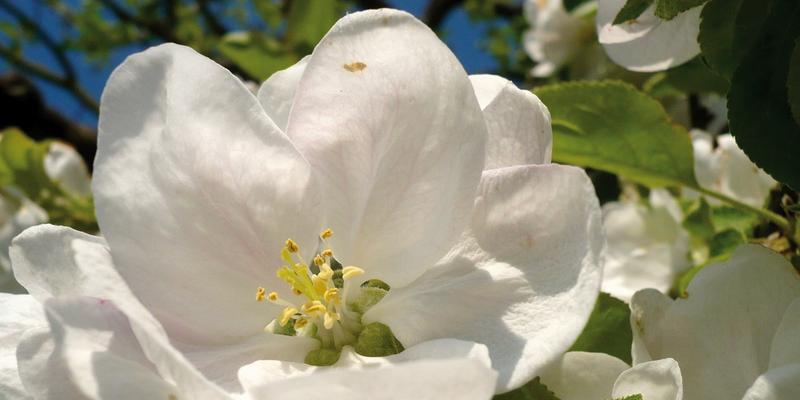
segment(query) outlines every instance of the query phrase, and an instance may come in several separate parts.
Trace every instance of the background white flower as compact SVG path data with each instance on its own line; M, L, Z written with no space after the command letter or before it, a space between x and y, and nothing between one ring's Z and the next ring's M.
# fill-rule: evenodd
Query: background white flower
M542 373L541 380L560 400L597 400L620 399L639 394L646 400L682 400L683 396L682 376L678 363L671 359L648 361L631 367L618 358L602 353L580 352L569 352Z
M680 365L683 376L685 400L715 399L794 399L800 392L800 347L798 341L800 330L800 275L782 256L758 245L743 245L736 250L727 261L709 266L700 271L688 287L688 298L674 300L652 289L641 290L633 297L631 323L634 331L633 354L634 364L667 357L674 358Z
M550 155L549 115L536 97L501 79L469 78L453 55L427 27L406 13L384 10L351 14L338 22L304 62L265 82L256 99L230 72L190 49L174 45L163 45L128 58L111 76L101 100L99 145L93 187L103 239L48 225L31 229L16 239L12 257L18 278L39 302L78 294L113 302L126 317L144 355L164 379L189 398L225 398L243 393L254 395L316 380L323 389L337 390L322 374L331 369L303 364L306 355L321 345L311 337L278 335L263 329L283 308L254 301L256 285L276 289L282 299L294 297L275 273L285 238L293 238L309 260L325 226L337 232L328 241L339 261L364 268L358 282L377 277L392 286L386 297L363 315L363 323L385 322L407 350L386 358L357 357L345 347L337 365L345 370L371 364L398 365L420 359L476 358L490 364L500 373L494 391L502 392L524 384L571 345L585 324L599 290L602 239L599 207L589 178L578 168L548 164ZM112 379L72 360L70 353L56 353L66 359L58 365L19 363L20 375L42 373L41 368L66 368L78 380ZM507 154L486 147L485 141L534 144L530 152ZM30 358L47 359L54 354L45 348ZM417 376L423 384L445 377ZM355 379L342 372L330 372L341 380ZM49 391L50 380L34 381Z
M604 255L604 275L601 290L628 302L636 291L646 288L654 288L665 294L672 286L679 274L690 266L688 255L689 249L689 235L682 226L683 214L675 198L666 189L655 189L650 192L648 203L642 203L637 199L603 204L603 224L607 238L607 246Z
M698 182L703 187L721 193L755 207L763 207L770 191L777 183L772 177L754 164L738 146L733 136L729 134L720 135L715 138L708 133L698 130L692 130L691 134L693 143L695 172ZM720 204L719 200L709 197L705 199L712 204ZM694 197L696 193L690 190L686 190L687 197Z
M596 22L598 38L606 53L615 63L629 70L640 72L651 72L663 70L683 64L701 53L697 38L699 31L701 6L694 7L677 15L671 21L663 20L655 15L655 2L636 19L613 26L613 22L627 0L599 0Z

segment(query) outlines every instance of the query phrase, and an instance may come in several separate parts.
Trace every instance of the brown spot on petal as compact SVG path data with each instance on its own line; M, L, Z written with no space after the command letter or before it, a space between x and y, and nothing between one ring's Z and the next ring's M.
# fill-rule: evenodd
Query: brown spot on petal
M353 62L348 64L344 64L343 67L346 70L350 72L357 72L361 71L367 67L365 63L358 61L357 62Z

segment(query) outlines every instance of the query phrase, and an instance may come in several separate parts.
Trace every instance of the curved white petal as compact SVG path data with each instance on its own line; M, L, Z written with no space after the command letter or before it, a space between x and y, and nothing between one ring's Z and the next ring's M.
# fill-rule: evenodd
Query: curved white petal
M29 227L47 222L48 216L46 211L31 201L24 197L13 199L12 198L0 197L0 292L21 293L25 291L15 279L11 271L11 264L8 252L13 238Z
M61 142L56 141L50 144L47 154L44 159L44 169L50 179L60 184L63 189L75 196L87 196L91 195L91 183L89 173L86 165L83 159L77 151L71 146Z
M17 348L24 335L27 331L36 330L45 326L46 322L42 308L38 301L28 295L15 295L0 293L0 335L0 398L7 400L25 400L32 399L29 392L24 387L20 378L16 354Z
M800 296L800 277L782 256L758 245L745 245L738 248L726 262L709 266L700 271L688 287L688 299L672 300L652 290L639 291L632 299L632 327L634 331L634 355L641 358L642 346L652 359L671 357L678 362L683 373L684 391L688 399L731 399L741 397L752 382L767 369L772 341L785 312L793 300Z
M289 362L273 360L259 360L241 368L238 373L238 377L243 387L248 390L270 383L292 378L314 374L333 369L361 370L378 368L425 360L464 359L473 359L481 362L488 367L491 367L488 351L484 345L455 339L437 339L418 344L406 349L401 353L384 357L368 357L357 354L351 346L345 346L342 350L340 357L336 364L331 367L322 367L312 366L299 362Z
M769 362L769 368L777 368L789 364L795 364L800 363L800 296L792 302L792 304L786 310L773 338L771 346Z
M324 193L324 206L332 229L334 250L343 264L360 266L368 271L364 278L378 277L396 288L410 282L444 255L466 225L483 164L486 129L482 114L465 71L451 52L428 27L405 12L382 9L349 14L340 20L314 49L296 93L288 125L288 134L313 167Z
M759 377L747 391L742 400L781 400L796 399L800 398L800 363L789 364L776 369L772 369Z
M365 322L380 321L388 325L406 347L434 338L451 337L485 344L489 349L493 367L500 372L497 391L502 392L518 387L536 376L544 366L561 356L578 336L585 324L598 294L601 274L599 258L604 239L601 231L599 206L591 183L582 169L551 164L515 167L486 171L481 183L470 230L463 235L462 240L437 266L407 287L391 289L388 295L364 315Z
M525 32L523 40L524 49L537 64L533 71L533 75L539 77L550 76L564 65L580 54L589 44L589 40L594 40L593 35L587 35L586 32L592 32L593 28L590 20L571 14L565 9L561 0L529 0L525 2L526 17L532 28Z
M36 398L53 398L105 400L168 399L182 397L177 388L163 379L158 373L155 367L145 356L131 328L127 318L110 301L84 297L49 299L45 304L49 327L27 334L17 350L19 372L27 390Z
M683 383L680 367L675 360L667 358L655 361L651 361L636 365L632 368L622 372L614 384L611 398L615 399L637 394L641 394L643 399L652 400L683 400Z
M488 399L492 395L497 374L478 360L466 359L441 359L439 360L423 360L354 371L350 370L332 369L309 376L303 376L249 388L249 399L264 399L280 392L280 399L293 400L302 400L313 398L364 400L380 399L384 400L431 399Z
M604 272L602 290L622 300L629 301L636 291L646 288L654 288L665 293L669 290L678 275L690 266L688 257L689 245L689 237L681 224L682 216L676 200L665 190L657 189L651 192L649 206L635 202L610 202L603 205L603 224L607 237L607 246L604 255Z
M289 116L297 88L302 77L310 56L306 56L295 64L285 70L279 71L270 76L259 88L257 96L259 101L266 112L275 124L284 132L286 132Z
M540 376L542 382L562 400L608 400L618 376L629 367L626 363L615 357L601 353L579 352L567 352L562 358L546 368Z
M486 146L485 170L518 165L543 164L551 162L552 146L552 133L550 113L546 106L531 92L517 88L510 80L494 75L471 75L470 79L482 110L488 131Z
M104 239L79 232L68 228L49 225L41 225L28 229L15 239L10 252L15 273L22 285L39 301L66 296L84 296L111 300L129 319L130 325L148 359L157 367L160 375L171 381L191 398L216 399L226 398L218 387L210 382L175 349L160 324L146 308L140 303L114 268L111 255Z
M697 39L699 31L701 6L695 7L679 14L670 21L662 20L654 14L655 4L649 7L644 13L634 20L613 26L613 21L627 0L600 0L598 4L596 23L599 40L609 57L618 64L632 71L649 72L664 70L685 63L701 52Z
M114 264L136 295L157 317L171 335L189 343L228 343L261 331L264 325L264 306L252 300L257 286L285 288L275 275L274 266L282 264L279 253L284 241L290 237L312 250L323 222L317 214L319 203L308 164L268 117L254 96L228 71L188 47L166 44L129 57L110 77L101 100L98 148L93 185L99 226L114 254Z

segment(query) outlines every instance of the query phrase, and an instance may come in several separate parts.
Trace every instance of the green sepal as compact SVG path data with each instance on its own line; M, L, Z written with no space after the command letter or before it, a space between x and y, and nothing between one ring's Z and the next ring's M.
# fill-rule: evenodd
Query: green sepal
M332 365L336 363L340 357L341 351L339 350L324 348L314 350L310 351L305 358L304 362L309 365L320 366L328 366Z
M401 353L404 349L403 345L396 338L388 326L379 322L374 322L365 326L359 335L354 346L355 351L362 356L375 357L381 357Z
M286 325L282 326L276 320L272 332L272 333L282 335L291 336L295 336L296 334L294 327L295 320L290 319Z
M613 400L644 400L642 394L636 394L628 396L621 398L617 398Z
M361 284L361 287L364 288L370 287L374 288L378 288L382 289L386 291L389 291L391 287L385 282L381 280L377 279L370 279Z
M370 308L382 300L388 292L388 291L378 287L362 287L360 293L356 299L348 304L348 308L358 313L363 314Z

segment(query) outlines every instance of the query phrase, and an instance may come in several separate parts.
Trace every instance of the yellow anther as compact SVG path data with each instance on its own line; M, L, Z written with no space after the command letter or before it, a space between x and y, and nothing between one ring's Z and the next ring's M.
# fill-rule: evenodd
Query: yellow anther
M274 302L278 300L279 298L278 293L276 292L270 292L267 296L267 299L268 297L269 301Z
M312 276L312 281L314 288L314 289L319 295L323 295L327 289L327 280L315 275L316 276Z
M299 290L295 288L292 289L293 294L297 295L299 295L297 296L302 295L302 292Z
M315 265L319 267L320 266L325 262L324 258L319 255L316 255L313 260Z
M325 229L320 235L320 236L322 239L326 239L332 237L333 233L333 231L329 228L327 229Z
M319 301L312 301L312 302L304 304L302 308L303 313L313 317L318 316L324 314L327 310L324 304Z
M293 316L298 313L297 309L293 307L286 307L281 313L279 322L281 326L285 326L291 318Z
M340 317L338 313L332 312L328 312L324 314L323 320L323 324L326 329L332 329L334 325L334 323L340 319Z
M339 289L337 288L330 288L325 291L325 292L323 296L324 300L328 303L333 303L337 304L340 302L339 293Z
M316 275L323 279L327 280L331 279L334 273L334 272L331 268L327 263L323 263L325 264L320 265L320 273Z
M347 280L364 274L365 272L364 270L358 267L354 266L347 266L342 269L342 275L344 280Z
M324 249L320 254L321 256L326 257L332 257L333 255L333 251L330 249Z
M299 251L299 246L291 239L287 239L285 245L286 249L291 253L295 253Z
M256 296L256 300L260 302L264 300L265 298L265 288L261 287L258 287L257 289Z
M294 326L295 329L301 329L308 325L309 321L307 319L303 318L300 318L296 320Z

